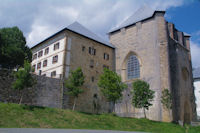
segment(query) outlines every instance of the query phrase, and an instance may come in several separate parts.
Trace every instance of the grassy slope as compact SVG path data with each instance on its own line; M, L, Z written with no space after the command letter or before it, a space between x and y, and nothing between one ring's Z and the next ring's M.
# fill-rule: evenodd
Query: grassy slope
M122 118L114 116L110 114L96 115L87 114L78 112L74 112L69 110L46 108L31 107L22 105L14 104L8 104L0 103L0 127L9 128L9 127L22 128L24 127L29 128L59 128L82 129L96 129L113 130L136 131L145 131L159 133L184 133L185 129L176 124L168 123L164 123L152 121L144 119L126 118ZM190 128L189 130L191 133L195 133L200 132L200 127Z

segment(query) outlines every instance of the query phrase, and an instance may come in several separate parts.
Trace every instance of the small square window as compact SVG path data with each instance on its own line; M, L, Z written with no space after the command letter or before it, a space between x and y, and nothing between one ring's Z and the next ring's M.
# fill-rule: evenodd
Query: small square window
M109 60L109 54L105 53L104 54L104 60Z
M91 47L89 47L89 54L94 55L96 55L96 49L95 49Z
M58 55L57 55L53 57L52 63L57 63L58 61Z
M56 71L52 71L54 72L51 72L51 77L55 77L56 75Z

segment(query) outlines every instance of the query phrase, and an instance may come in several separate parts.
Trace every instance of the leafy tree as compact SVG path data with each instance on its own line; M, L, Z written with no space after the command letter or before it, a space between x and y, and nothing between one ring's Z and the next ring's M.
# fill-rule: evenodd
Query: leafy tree
M23 96L23 92L22 90L25 88L31 87L35 84L35 80L32 76L30 72L31 72L31 64L27 61L25 59L24 64L24 68L20 68L18 71L14 73L14 75L16 79L13 83L12 85L13 89L16 89L21 90L21 96L19 103L20 104L21 104Z
M133 94L132 101L133 105L137 108L143 108L145 119L146 117L145 109L147 109L148 110L150 106L152 106L151 102L153 101L154 95L155 92L149 89L149 84L146 82L141 80L137 80L133 82L133 86L131 87L133 87L132 94Z
M106 68L105 68L103 73L100 77L99 82L98 80L98 85L101 89L101 91L105 97L106 97L109 102L113 102L114 105L112 111L113 112L115 107L114 107L117 100L121 98L122 96L122 92L126 87L127 89L127 85L123 83L122 84L121 77L117 75L117 73L110 70Z
M72 71L70 75L66 81L65 82L65 87L68 89L67 94L68 94L74 97L74 101L73 110L74 110L76 105L76 101L79 95L79 94L83 93L83 89L81 87L84 83L84 78L85 78L83 74L82 70L80 67L76 69L77 70Z
M10 28L4 28L0 29L0 63L1 67L6 68L18 68L23 66L24 62L24 60L28 60L30 63L32 56L32 55L31 51L27 45L26 47L26 41L24 36L23 35L22 31L17 27L14 27Z
M172 109L172 96L168 89L164 89L162 92L161 102L164 106L165 108L169 110Z

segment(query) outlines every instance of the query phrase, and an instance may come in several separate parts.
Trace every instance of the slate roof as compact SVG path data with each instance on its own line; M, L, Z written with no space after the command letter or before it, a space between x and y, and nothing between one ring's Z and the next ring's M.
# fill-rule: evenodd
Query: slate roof
M73 23L66 28L72 31L87 37L101 43L113 48L114 48L114 46L97 35L89 30L79 23L77 22L75 22Z
M193 78L196 79L200 79L200 67L199 67L193 70Z
M149 18L153 16L156 11L162 12L166 12L162 10L154 10L146 5L145 5L140 8L132 15L121 24L117 27L110 30L109 33L116 31L122 28L124 28L128 26L132 25L138 22Z
M41 42L37 44L32 47L33 48L44 42L58 34L66 30L69 30L73 32L81 35L88 38L100 43L109 47L114 48L115 48L114 46L100 37L94 33L92 32L88 29L79 23L77 22L75 22L71 24L65 28L56 33L51 36L47 38Z
M183 32L184 36L189 36L190 38L191 35L187 33Z

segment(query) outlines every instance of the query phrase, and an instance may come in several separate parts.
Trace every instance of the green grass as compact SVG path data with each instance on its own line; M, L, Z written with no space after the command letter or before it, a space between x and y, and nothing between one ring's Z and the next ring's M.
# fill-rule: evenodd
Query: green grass
M113 130L136 131L142 131L158 133L185 133L185 128L178 125L172 123L168 123L152 121L145 119L127 118L123 118L115 116L111 114L94 115L68 110L36 107L14 104L9 103L9 104L0 103L0 127L3 128L59 128L82 129L94 129ZM200 133L200 127L189 127L189 133Z

